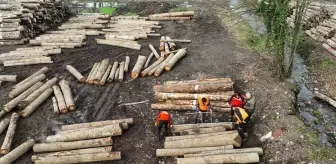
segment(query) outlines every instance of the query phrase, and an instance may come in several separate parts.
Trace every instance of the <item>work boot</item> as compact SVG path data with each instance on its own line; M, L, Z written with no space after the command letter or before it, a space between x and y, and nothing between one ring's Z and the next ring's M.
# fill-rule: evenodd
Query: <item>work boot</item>
M248 133L246 132L247 133L243 133L243 141L247 141L248 137Z

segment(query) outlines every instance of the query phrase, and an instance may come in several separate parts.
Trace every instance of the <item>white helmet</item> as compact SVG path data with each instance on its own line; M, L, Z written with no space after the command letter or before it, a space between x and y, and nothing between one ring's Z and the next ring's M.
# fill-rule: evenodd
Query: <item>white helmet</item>
M249 92L246 92L245 97L247 100L251 99L252 96L251 95Z

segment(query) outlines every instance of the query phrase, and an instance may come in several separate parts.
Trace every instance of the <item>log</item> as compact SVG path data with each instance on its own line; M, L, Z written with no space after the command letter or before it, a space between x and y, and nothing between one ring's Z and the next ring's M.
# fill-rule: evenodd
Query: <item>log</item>
M9 92L8 96L9 98L13 98L18 95L20 94L38 82L43 80L47 77L43 74L41 74L37 76L33 78L32 78L28 81L27 81L23 84L19 86L16 86L16 88Z
M17 76L17 75L0 75L0 81L14 82L18 81L16 80Z
M58 106L57 100L56 97L53 96L52 98L53 106L53 113L55 114L59 114L60 112Z
M173 141L189 139L197 138L201 138L215 136L230 134L235 133L235 131L225 131L223 132L219 132L204 134L187 135L171 136L169 136L165 138L165 142L169 142ZM224 126L216 126L219 127L225 128ZM193 128L196 129L196 130L201 128ZM189 130L191 129L187 129L185 130ZM184 130L180 132L186 131ZM212 128L214 128L213 126Z
M160 56L151 43L150 45L149 43L149 47L154 54L157 59L161 58L160 57Z
M165 40L165 36L162 36L160 40L160 45L159 49L160 51L164 51L165 49L165 43L163 42L161 42L161 40Z
M40 69L36 72L19 83L17 84L13 87L12 86L13 91L17 86L20 86L33 78L41 74L45 74L48 70L48 68L46 67L44 67Z
M233 85L233 82L231 78L209 78L211 79L206 79L192 80L176 81L166 81L165 80L164 85L168 85L183 84L187 83L188 84L204 84L213 83L211 84L216 83L232 83Z
M197 104L197 100L166 100L166 103L170 104L181 105L192 105L196 106ZM214 107L230 108L230 104L229 106L228 102L220 101L211 101L211 106Z
M47 89L32 102L22 111L20 115L23 117L28 117L32 112L36 110L37 106L38 107L46 100L52 95L53 91L51 88L49 88Z
M322 45L324 49L325 49L334 56L336 56L336 50L329 46L328 44L324 43Z
M222 146L229 145L233 145L236 147L240 147L242 142L240 137L237 131L234 132L236 133L230 133L223 135L219 135L211 136L207 137L195 138L180 140L173 141L167 142L164 143L164 148L175 148L173 149L180 148L186 148L205 147Z
M211 128L203 128L191 129L185 130L180 132L181 135L189 135L204 134L212 133L223 132L227 130L223 127L213 127Z
M105 73L109 65L109 59L104 59L101 63L99 68L94 78L94 83L96 84L100 84L100 81Z
M105 146L111 146L112 144L112 138L110 137L105 137L107 138L102 138L89 140L85 140L69 142L61 142L45 143L35 144L33 148L33 151L38 153L41 152L50 152L59 151L70 150L87 148L91 148Z
M86 80L86 83L89 83L89 81L92 77L95 70L96 70L97 66L99 63L95 63L92 68Z
M117 42L110 40L95 39L97 40L97 44L102 44L116 46L126 48L137 50L140 50L141 49L141 45L139 44L135 45L122 43L121 42Z
M154 21L167 21L182 20L189 20L192 18L190 17L149 17L149 20Z
M146 56L139 55L136 63L134 67L133 66L132 74L132 78L134 79L138 77L140 72L142 69L146 61Z
M168 39L170 40L167 39L165 40L159 40L162 42L169 42L167 43L172 42L176 42L187 43L191 43L192 41L191 40L187 40L175 39Z
M100 82L100 85L104 85L109 75L112 68L112 66L110 63L107 69Z
M154 72L154 76L158 77L162 72L165 68L165 66L174 56L174 54L172 53L164 60L166 61L164 61L159 65L158 66L155 70ZM150 70L149 75L152 74L152 70L151 72Z
M229 101L229 100L233 94L233 91L227 91L229 92L224 92L221 94L212 95L203 93L204 94L198 94L180 93L162 93L158 92L154 93L155 99L158 100L192 100L196 100L200 97L208 97L210 100L215 101L220 101L218 100L225 101Z
M188 105L179 105L168 103L157 103L155 104L151 104L151 109L154 110L168 110L185 111L192 111L196 110L196 106L192 104ZM214 111L221 112L231 112L231 108L230 107L226 108L218 107L214 107L210 108Z
M120 70L119 68L119 81L122 82L124 78L124 69L122 69L126 67L125 66L124 62L121 62L119 66Z
M134 36L120 35L105 35L105 38L109 40L112 40L116 38L117 39L132 40L132 41L136 40ZM106 31L110 29L108 29L103 29L103 31Z
M108 126L110 125L106 125L102 126L92 127L86 128L82 128L73 130L59 131L55 134L58 134L71 133L80 131L92 129L97 128L106 127L104 126ZM128 123L120 123L119 125L121 126L122 130L128 130L129 128L129 127Z
M97 128L84 130L70 133L64 133L51 136L49 136L46 138L46 142L62 142L67 141L65 142L71 141L75 141L89 139L99 138L111 136L115 136L122 135L122 130L119 124L111 124L113 125L108 125L103 127L99 127Z
M258 153L238 153L236 154L230 154L212 155L199 157L183 158L178 158L177 160L177 164L207 164L212 163L210 164L221 163L259 163L259 157Z
M164 57L161 57L150 66L141 72L141 76L144 77L145 76L152 70L158 66L164 61Z
M20 60L4 61L3 64L5 67L10 66L28 65L39 64L47 64L54 63L52 62L50 57L37 57L35 58L25 58Z
M184 11L182 12L176 12L166 13L154 14L148 16L150 17L174 17L189 16L193 16L195 15L194 11Z
M13 140L14 137L17 124L17 119L18 121L19 116L18 114L14 112L11 116L10 121L5 138L1 147L1 153L2 155L7 154L8 154L11 149Z
M205 128L221 126L225 127L228 130L230 130L234 128L233 125L233 123L229 122L220 122L218 123L210 123L194 124L189 124L173 125L173 127L172 132L174 133L189 129L201 128Z
M4 156L0 158L0 163L3 164L9 164L14 163L14 161L21 157L24 154L32 148L35 143L36 142L32 139L29 139L29 140L25 142Z
M1 118L7 114L7 112L3 110L1 110L0 113L0 118ZM0 83L1 85L1 80Z
M182 58L186 55L186 51L185 49L181 49L181 50L177 52L165 66L165 70L168 71L170 71L175 64Z
M106 152L102 153L98 153L86 154L73 155L63 156L51 157L53 156L37 158L35 161L36 164L61 164L80 163L94 162L103 161L107 161L120 160L121 158L121 153L119 152Z
M154 53L152 52L147 59L146 64L145 62L144 68L147 68L151 60L154 55Z
M91 148L83 149L74 150L64 151L56 152L33 155L31 159L32 159L33 163L36 159L40 158L45 157L52 157L65 156L69 156L83 154L101 153L106 152L110 152L112 151L112 147L110 146L108 146L106 147Z
M0 122L0 136L8 126L10 122L10 117L5 117L7 118L3 118Z
M72 66L71 65L67 65L66 68L75 78L81 82L85 82L85 79L83 75L79 72Z
M57 85L53 85L52 88L58 103L59 109L61 113L67 113L68 111L68 109L66 105L64 97L59 86Z
M21 101L31 94L36 90L44 84L41 82L37 82L37 83L33 85L33 86L28 89L12 100L11 101L4 105L4 109L3 110L7 112L9 112L17 106L20 102Z
M129 68L130 60L130 58L131 57L127 56L126 55L125 64L124 72L128 72Z
M336 101L325 95L317 91L315 91L314 94L315 97L322 100L326 102L335 108L336 108Z
M172 42L170 37L166 36L166 40L168 41L169 47L171 50L175 50L176 46L177 45L173 42Z
M327 39L326 42L328 45L334 49L336 49L336 44L333 40L329 39ZM2 82L3 80L0 79Z
M47 81L47 82L37 89L32 93L20 102L19 106L20 108L24 108L26 107L32 102L39 96L47 89L50 88L57 83L58 79L57 78L53 78L53 79Z
M75 110L76 108L76 107L73 97L70 87L69 82L65 80L61 80L59 83L59 85L63 94L66 105L67 108L71 111Z
M83 123L67 125L63 125L61 128L62 131L73 130L84 128L98 127L102 127L103 126L117 124L124 123L133 124L133 118L129 118L125 119L113 120L99 121L95 122Z
M115 75L114 80L117 80L119 76L120 70L120 68L117 68Z
M199 157L212 155L227 154L232 154L249 153L257 153L259 155L263 155L263 149L259 147L255 147L257 148L252 148L238 149L234 149L218 150L208 151L204 151L200 153L195 154L186 154L185 153L184 158Z
M17 40L22 38L21 32L19 31L14 31L10 32L0 32L0 39L7 40L5 39L12 40Z
M233 89L233 85L231 84L224 84L219 83L215 84L188 84L170 85L155 85L153 89L155 93L156 92L163 92L182 93L201 93L212 92L229 91Z
M190 148L172 149L156 149L156 156L158 157L175 156L183 156L184 154L197 153L205 151L220 150L233 149L233 145L226 145L228 146L211 147L206 147L194 148Z
M99 69L102 62L101 62L99 63L98 63L93 71L93 72L90 78L88 83L91 84L95 83L94 82L94 79L98 70Z
M118 62L114 62L113 67L112 65L112 69L110 73L108 78L108 82L112 82L115 76L119 63Z
M170 54L169 46L168 42L164 42L164 48L165 46L164 51L165 51L165 55L166 57L169 53Z

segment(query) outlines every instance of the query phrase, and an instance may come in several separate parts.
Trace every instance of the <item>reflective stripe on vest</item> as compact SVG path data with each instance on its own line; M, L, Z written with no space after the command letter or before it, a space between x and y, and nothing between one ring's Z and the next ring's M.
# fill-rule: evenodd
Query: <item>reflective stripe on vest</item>
M239 108L234 108L233 111L234 111L234 115L237 121L236 123L245 123L245 121L248 116L247 111L246 113L245 109L241 108L237 107Z
M231 106L234 107L242 107L243 102L241 98L239 98L233 97L231 101Z
M158 118L158 120L169 120L169 113L164 111L162 112L160 112Z
M210 99L206 98L206 101L207 102L203 103L202 98L198 98L199 108L199 110L204 112L208 110L209 100Z

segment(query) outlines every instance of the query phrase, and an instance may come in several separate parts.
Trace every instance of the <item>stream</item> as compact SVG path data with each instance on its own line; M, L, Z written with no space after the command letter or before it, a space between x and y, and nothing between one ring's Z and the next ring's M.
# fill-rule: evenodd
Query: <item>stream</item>
M312 79L310 75L307 67L303 58L299 54L295 54L294 59L294 63L291 78L286 81L296 84L299 88L299 92L297 95L297 106L299 113L299 115L306 125L310 127L317 132L320 141L324 146L331 147L336 147L336 109L325 103L317 100L314 97L312 83ZM229 5L232 10L236 13L240 15L251 27L255 32L262 35L266 34L266 28L264 24L250 9L241 7L238 8L239 4L239 0L230 0Z

